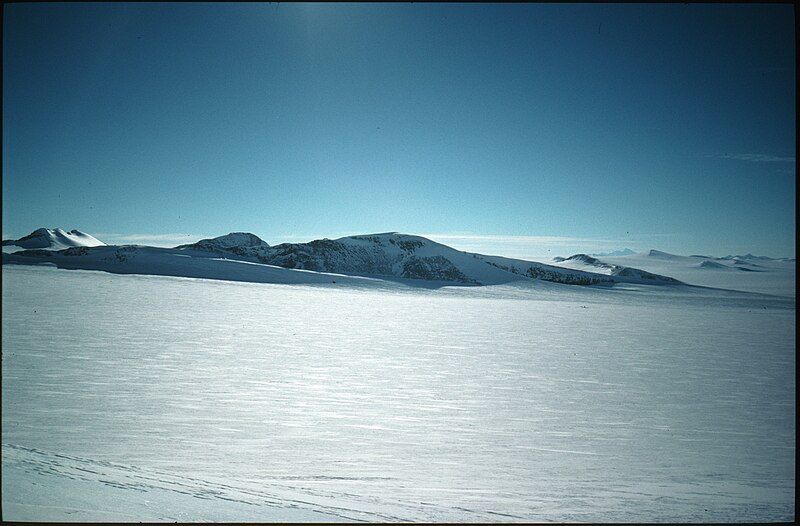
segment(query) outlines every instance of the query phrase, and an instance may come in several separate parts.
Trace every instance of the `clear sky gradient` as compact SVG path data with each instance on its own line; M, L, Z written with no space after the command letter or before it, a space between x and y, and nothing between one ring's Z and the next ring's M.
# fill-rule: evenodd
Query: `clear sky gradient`
M424 234L457 247L512 256L654 248L675 253L720 255L749 252L778 257L795 256L795 59L794 14L792 5L547 5L320 5L282 4L7 4L4 9L3 134L3 238L20 237L41 226L83 230L109 242L166 244L236 231L252 231L270 243L386 231Z

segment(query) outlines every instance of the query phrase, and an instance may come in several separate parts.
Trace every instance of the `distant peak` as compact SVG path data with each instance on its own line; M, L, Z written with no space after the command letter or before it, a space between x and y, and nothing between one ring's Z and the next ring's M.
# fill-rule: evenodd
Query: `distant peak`
M214 238L213 241L215 241L222 245L233 246L251 246L268 245L263 240L254 234L243 232L233 232L228 234Z
M762 256L754 255L752 253L748 253L743 256L734 256L741 259L750 259L765 260L769 260L774 259L766 256Z
M591 264L600 262L595 258L586 254L580 253L581 254L576 254L565 259L568 260L583 261L583 262Z
M228 234L212 238L204 239L188 245L181 245L178 247L187 247L210 246L221 248L244 247L269 247L269 245L256 235L251 233L241 232L233 232Z
M709 260L704 261L699 264L701 268L723 269L727 269L731 268L726 265Z
M679 257L672 254L657 250L653 249L651 249L647 254L647 256L651 257L666 258L674 258Z
M47 228L38 228L26 236L15 240L4 241L4 245L14 245L30 249L61 249L79 246L102 246L106 244L91 236L77 230L73 230L68 232L60 228L49 229Z

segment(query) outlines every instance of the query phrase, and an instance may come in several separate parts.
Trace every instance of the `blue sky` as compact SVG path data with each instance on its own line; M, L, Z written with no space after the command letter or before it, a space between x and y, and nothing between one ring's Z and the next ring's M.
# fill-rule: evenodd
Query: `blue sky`
M792 5L618 5L514 4L510 5L96 4L10 4L4 8L3 149L3 238L19 237L40 226L81 229L106 241L166 244L236 231L252 231L270 243L386 231L422 234L460 248L520 257L633 248L719 255L748 252L780 257L795 255L795 71L794 14Z

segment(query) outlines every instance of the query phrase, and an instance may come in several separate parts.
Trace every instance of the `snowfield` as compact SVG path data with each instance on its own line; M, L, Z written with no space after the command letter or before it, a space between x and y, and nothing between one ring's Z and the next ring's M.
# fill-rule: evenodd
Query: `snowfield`
M220 259L216 264L326 278L283 284L111 273L25 265L3 265L2 376L2 507L4 520L113 521L487 521L698 522L793 521L795 513L795 308L793 272L751 272L699 267L700 261L668 260L672 270L686 268L684 277L716 272L739 277L760 294L635 283L585 287L522 279L495 285L419 287L402 282L351 276L328 280L329 275ZM658 274L661 263L637 267ZM779 274L784 295L764 294L776 289Z

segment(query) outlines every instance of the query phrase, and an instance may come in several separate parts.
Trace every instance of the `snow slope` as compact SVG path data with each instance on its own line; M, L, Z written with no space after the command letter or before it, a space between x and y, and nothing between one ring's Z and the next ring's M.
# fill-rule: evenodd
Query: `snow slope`
M3 247L7 247L21 249L32 249L61 250L72 247L79 247L84 246L89 247L104 246L105 244L92 236L77 230L73 230L68 232L58 228L54 229L40 228L28 235L16 240L2 240Z

